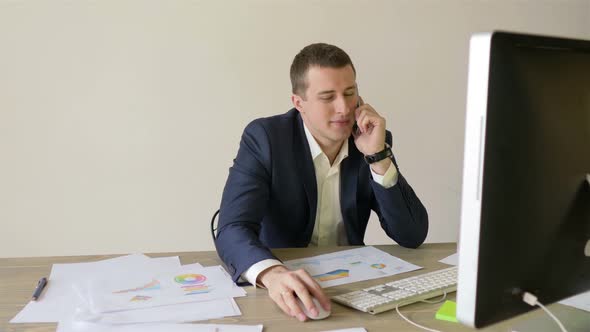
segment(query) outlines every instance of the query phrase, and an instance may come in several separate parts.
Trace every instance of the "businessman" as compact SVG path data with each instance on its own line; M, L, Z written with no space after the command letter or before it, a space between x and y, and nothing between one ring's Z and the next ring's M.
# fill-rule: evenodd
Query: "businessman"
M290 69L293 109L284 114L253 120L244 130L237 155L230 170L223 194L220 211L216 244L217 251L235 280L241 277L260 287L266 287L271 298L286 314L302 321L307 320L297 303L298 297L314 317L318 310L311 301L314 296L325 310L330 310L330 302L316 281L305 270L289 271L271 252L269 248L346 245L362 245L371 210L375 211L386 234L401 246L415 248L422 244L428 232L428 218L426 210L402 174L391 151L392 135L386 128L386 122L369 103L364 103L358 93L355 68L349 56L337 46L320 43L307 46L296 55Z

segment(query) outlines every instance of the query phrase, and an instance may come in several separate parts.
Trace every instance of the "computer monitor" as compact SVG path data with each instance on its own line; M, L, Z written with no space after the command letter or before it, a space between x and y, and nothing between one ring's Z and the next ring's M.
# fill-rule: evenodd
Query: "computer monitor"
M464 324L475 327L483 327L534 309L522 300L523 292L533 293L543 305L590 290L590 185L588 178L590 171L590 41L500 32L473 35L470 44L467 107L465 137L457 300L457 318Z

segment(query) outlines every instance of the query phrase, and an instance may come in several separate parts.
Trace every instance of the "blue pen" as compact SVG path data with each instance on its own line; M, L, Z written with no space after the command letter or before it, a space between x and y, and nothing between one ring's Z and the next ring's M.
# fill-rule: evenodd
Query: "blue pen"
M39 281L32 296L32 300L35 301L37 301L47 284L47 278L44 277L39 280Z

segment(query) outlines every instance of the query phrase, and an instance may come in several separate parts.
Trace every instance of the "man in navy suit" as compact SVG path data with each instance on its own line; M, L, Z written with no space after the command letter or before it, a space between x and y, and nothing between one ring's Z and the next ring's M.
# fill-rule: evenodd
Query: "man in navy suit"
M271 298L285 313L302 321L307 320L297 303L296 298L300 299L313 316L318 311L311 299L316 298L325 310L330 310L330 302L316 281L305 270L289 271L271 252L269 248L346 245L364 245L363 240L371 210L375 211L386 234L403 247L416 248L425 240L428 229L428 218L426 210L400 171L391 150L392 138L386 127L386 121L371 105L364 103L358 94L355 69L348 55L338 47L326 44L312 44L301 50L291 64L292 102L295 108L284 114L255 120L245 128L237 155L226 183L221 203L216 244L217 251L235 280L241 277L256 285L267 288Z

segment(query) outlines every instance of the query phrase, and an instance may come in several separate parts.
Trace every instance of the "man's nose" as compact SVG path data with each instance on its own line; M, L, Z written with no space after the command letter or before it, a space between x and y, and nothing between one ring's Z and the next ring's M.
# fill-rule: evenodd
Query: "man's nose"
M349 114L353 110L350 106L346 99L347 98L342 97L337 99L335 107L337 113L343 114L345 115Z

